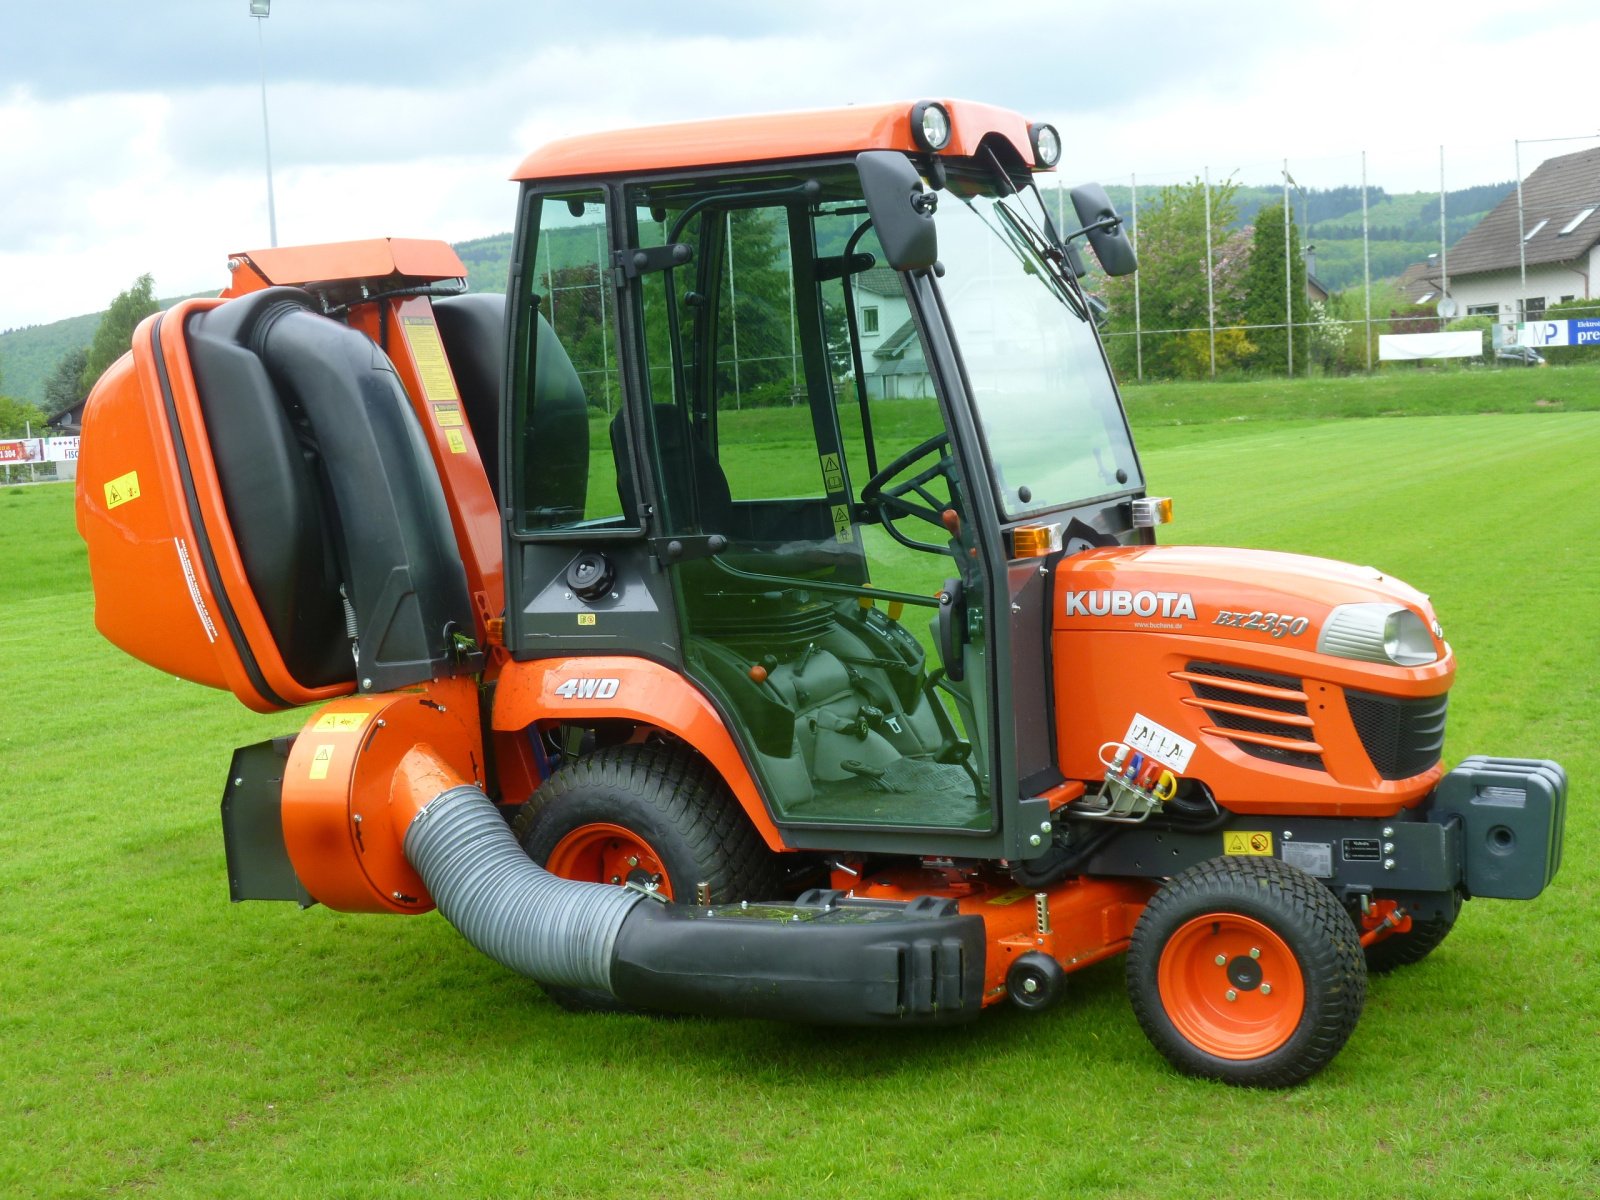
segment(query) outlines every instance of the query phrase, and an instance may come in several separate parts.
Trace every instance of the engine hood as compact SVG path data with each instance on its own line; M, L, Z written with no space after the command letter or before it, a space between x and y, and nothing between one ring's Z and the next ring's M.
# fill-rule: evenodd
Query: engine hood
M1150 546L1092 549L1062 560L1058 565L1053 626L1058 631L1102 630L1174 632L1235 642L1245 641L1314 652L1330 614L1341 605L1378 604L1407 607L1423 619L1441 661L1450 655L1426 594L1373 568L1297 554L1218 547Z

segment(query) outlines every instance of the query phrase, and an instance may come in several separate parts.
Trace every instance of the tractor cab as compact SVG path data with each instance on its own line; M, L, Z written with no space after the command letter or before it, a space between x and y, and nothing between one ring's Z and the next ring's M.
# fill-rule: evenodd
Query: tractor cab
M1047 590L1038 555L1060 549L1064 535L1095 545L1134 539L1129 503L1144 490L1138 459L1068 251L1032 181L1039 132L994 109L937 106L911 129L927 145L843 152L801 116L779 119L761 160L696 171L649 171L642 146L588 142L581 164L559 144L527 162L511 288L508 464L502 487L508 523L506 644L516 658L606 654L642 656L688 676L715 704L789 844L851 850L916 850L958 856L1015 857L1049 814L1039 794L1061 783L1050 735ZM698 126L653 131L661 162L680 161ZM1115 219L1093 211L1102 243L1114 239Z

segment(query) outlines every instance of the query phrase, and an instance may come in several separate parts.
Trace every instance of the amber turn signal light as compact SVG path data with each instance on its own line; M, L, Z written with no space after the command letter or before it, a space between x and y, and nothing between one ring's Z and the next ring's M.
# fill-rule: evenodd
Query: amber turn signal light
M1018 526L1012 530L1012 559L1019 559L1045 556L1061 548L1061 528L1059 524L1036 524Z

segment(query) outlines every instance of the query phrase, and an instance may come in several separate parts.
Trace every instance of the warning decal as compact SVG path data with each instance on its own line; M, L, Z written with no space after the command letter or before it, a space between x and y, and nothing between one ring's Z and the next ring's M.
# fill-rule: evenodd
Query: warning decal
M596 614L592 613L579 613L577 616L577 622L579 626L596 626Z
M465 422L459 401L436 402L432 406L437 424L441 427L446 428L461 427Z
M104 487L107 509L113 509L140 496L140 490L137 472L133 471L120 476L105 483Z
M313 726L313 731L340 732L356 732L362 727L369 714L358 712L328 712L321 715Z
M315 749L309 771L309 778L314 780L327 779L335 748L333 744L320 744Z
M400 327L415 362L426 400L431 402L460 399L449 368L437 328L430 316L405 316L400 319Z
M836 535L836 541L840 543L849 543L853 541L853 532L848 505L836 505L831 508L832 519Z
M452 454L462 454L466 452L466 443L462 431L455 429L446 429L446 438Z
M826 491L830 493L843 491L843 480L840 455L836 453L820 455L821 467Z
M1268 832L1231 831L1224 834L1224 854L1229 855L1260 856L1270 856L1273 851L1272 834Z
M1015 888L990 899L986 902L991 905L1006 906L1030 897L1034 894L1032 890L1027 888Z

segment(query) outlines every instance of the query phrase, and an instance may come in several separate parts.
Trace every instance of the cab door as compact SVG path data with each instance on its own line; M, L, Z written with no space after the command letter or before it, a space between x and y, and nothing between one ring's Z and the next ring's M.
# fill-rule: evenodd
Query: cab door
M644 355L645 394L635 409L652 496L651 543L671 582L686 672L715 699L741 744L787 837L798 844L976 854L1000 830L990 758L988 612L966 491L903 283L879 261L853 170L833 177L649 184L628 189L625 210L635 260L664 267L639 272L633 292L635 333Z

